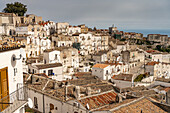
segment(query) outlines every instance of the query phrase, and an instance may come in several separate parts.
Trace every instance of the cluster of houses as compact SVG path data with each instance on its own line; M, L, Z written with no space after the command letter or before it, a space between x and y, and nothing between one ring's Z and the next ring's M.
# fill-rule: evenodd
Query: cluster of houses
M7 113L23 113L27 112L54 113L107 113L126 112L130 113L135 112L153 112L151 113L159 112L164 113L170 111L170 54L150 49L145 50L127 41L121 41L122 38L134 38L139 39L143 38L143 34L139 33L130 33L119 31L114 25L108 29L94 29L88 28L85 24L74 26L66 22L60 22L56 23L51 21L43 21L41 17L32 14L24 16L18 16L12 13L0 13L0 95L0 112ZM152 38L159 38L157 40L163 44L168 44L168 36L158 35L160 36L150 34L148 39L156 41Z

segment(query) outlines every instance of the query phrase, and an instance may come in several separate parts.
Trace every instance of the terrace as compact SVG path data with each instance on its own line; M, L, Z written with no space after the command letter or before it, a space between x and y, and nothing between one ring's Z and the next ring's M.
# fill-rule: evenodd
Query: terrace
M27 89L25 86L20 88L19 89L12 93L1 99L0 100L0 112L7 113L12 113L19 108L24 105L26 105L28 100L27 101L28 97L27 93Z

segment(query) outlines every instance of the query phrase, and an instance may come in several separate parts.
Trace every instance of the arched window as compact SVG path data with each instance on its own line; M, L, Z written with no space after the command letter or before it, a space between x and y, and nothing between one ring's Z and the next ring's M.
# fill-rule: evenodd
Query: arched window
M50 103L50 111L53 110L54 110L54 105Z

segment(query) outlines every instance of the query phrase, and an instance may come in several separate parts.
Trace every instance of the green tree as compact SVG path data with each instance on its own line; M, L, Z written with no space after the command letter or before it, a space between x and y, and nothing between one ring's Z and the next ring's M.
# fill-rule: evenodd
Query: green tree
M27 11L27 6L19 2L13 2L15 3L6 4L6 8L3 9L3 12L8 13L14 13L19 15L17 16L24 16L24 15Z
M161 45L157 45L156 48L158 51L161 51L162 48Z

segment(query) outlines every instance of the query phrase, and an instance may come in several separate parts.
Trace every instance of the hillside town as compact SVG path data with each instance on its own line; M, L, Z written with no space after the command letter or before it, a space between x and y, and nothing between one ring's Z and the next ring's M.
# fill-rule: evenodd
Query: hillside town
M145 37L142 33L120 31L114 24L109 26L108 29L89 28L86 24L72 25L68 22L62 22L44 21L42 16L31 14L27 14L24 16L19 16L13 13L7 13L1 12L0 15L0 94L0 112L5 113L170 113L170 38L168 35L156 34L149 34Z

